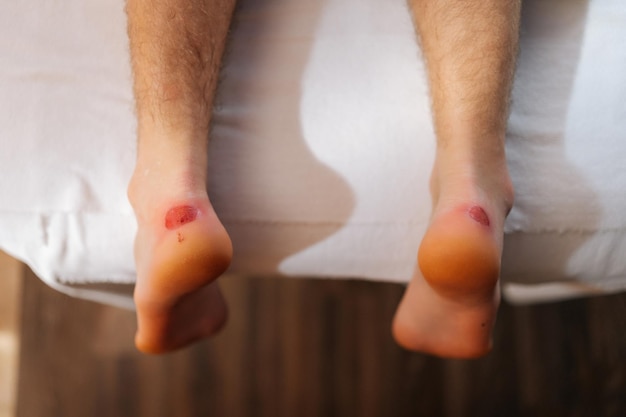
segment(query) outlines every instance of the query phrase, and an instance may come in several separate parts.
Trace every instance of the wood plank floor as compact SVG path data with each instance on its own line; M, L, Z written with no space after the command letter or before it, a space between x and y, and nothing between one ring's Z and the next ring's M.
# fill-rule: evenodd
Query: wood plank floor
M19 323L22 279L25 268L20 262L0 251L0 417L14 417L15 413L19 346Z
M397 285L351 281L228 278L223 285L231 307L231 321L221 336L175 354L159 357L142 356L133 349L134 318L133 313L66 297L47 288L31 274L24 284L21 363L18 396L18 417L94 417L299 416L372 416L461 416L550 416L626 416L626 294L528 307L503 306L497 325L495 350L489 357L475 361L442 360L401 350L393 343L388 329L403 288Z

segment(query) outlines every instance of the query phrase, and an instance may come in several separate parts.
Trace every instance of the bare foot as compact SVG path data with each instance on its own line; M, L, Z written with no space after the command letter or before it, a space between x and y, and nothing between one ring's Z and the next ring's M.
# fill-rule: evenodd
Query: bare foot
M444 151L442 156L438 156L433 172L431 183L434 205L431 221L418 252L418 267L401 302L393 322L393 334L398 343L408 349L450 358L472 358L485 355L491 348L491 334L499 303L499 286L500 260L502 248L504 220L512 205L513 191L503 157L485 161L457 154L453 157Z
M174 175L168 170L158 171L139 162L129 188L129 198L134 208L138 224L138 231L135 243L135 256L137 271L137 280L134 297L137 309L138 329L135 341L137 348L146 353L162 353L186 346L196 340L210 336L220 330L227 318L226 304L215 281L228 267L232 256L231 241L215 213L207 196L203 171L199 170L197 174Z

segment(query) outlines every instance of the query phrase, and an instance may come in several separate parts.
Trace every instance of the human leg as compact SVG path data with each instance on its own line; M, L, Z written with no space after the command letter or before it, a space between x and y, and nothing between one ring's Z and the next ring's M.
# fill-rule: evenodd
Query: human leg
M158 353L179 348L195 340L212 335L221 328L227 317L226 305L214 280L228 268L232 254L231 241L209 202L206 185L208 133L215 90L220 66L235 0L127 0L128 25L136 101L138 146L136 166L128 189L128 196L137 218L138 230L135 242L135 256L137 271L135 294L138 322L136 345L143 352Z
M410 0L411 8L428 70L434 122L437 139L436 159L431 178L433 209L430 224L418 251L418 266L394 318L393 331L396 340L408 349L423 351L445 357L476 357L487 353L491 346L491 334L499 301L499 279L504 220L512 205L513 191L506 164L504 145L509 100L517 48L520 5L519 0Z

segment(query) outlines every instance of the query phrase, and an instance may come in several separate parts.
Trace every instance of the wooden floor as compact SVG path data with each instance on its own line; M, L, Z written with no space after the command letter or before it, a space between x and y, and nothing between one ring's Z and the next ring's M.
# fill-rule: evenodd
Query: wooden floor
M29 272L24 283L18 402L18 417L58 417L265 416L271 417L428 416L550 416L626 416L626 294L531 307L503 306L497 326L495 350L489 357L476 361L448 361L403 351L394 345L389 332L390 321L403 289L398 285L352 282L282 279L229 279L224 286L231 308L231 322L220 337L166 357L149 357L138 354L133 348L134 318L133 313L70 298L50 290Z
M24 269L22 264L0 251L0 417L13 417L15 413L15 407L17 379L17 366L19 350L19 324L21 289L22 277Z

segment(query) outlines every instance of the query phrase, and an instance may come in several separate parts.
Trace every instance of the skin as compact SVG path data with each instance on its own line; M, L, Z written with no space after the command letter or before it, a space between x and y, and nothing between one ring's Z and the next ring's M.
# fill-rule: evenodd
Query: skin
M520 3L516 0L411 0L410 5L427 66L437 140L437 155L431 178L433 209L431 222L418 253L418 267L399 306L393 325L394 338L405 348L448 357L477 357L489 351L499 296L498 282L504 220L512 205L513 193L504 155L504 137L517 43ZM231 241L213 210L206 191L207 139L216 84L224 46L234 7L234 0L128 0L127 8L138 125L138 160L127 192L139 225L134 249L138 277L135 293L138 322L136 345L142 352L163 353L215 334L223 325L227 316L226 306L215 281L231 263L232 251Z
M491 349L491 334L499 302L499 277L504 221L513 203L513 190L506 164L504 145L508 107L518 41L520 2L516 0L411 0L410 6L428 70L437 145L436 158L431 178L433 209L430 224L418 250L418 266L394 317L393 333L398 343L410 350L421 351L444 357L472 358L484 355Z
M127 0L128 26L136 102L138 147L137 162L128 189L128 196L137 218L138 228L135 244L137 279L134 296L137 309L138 329L135 341L138 349L148 353L160 353L174 350L218 332L228 317L226 305L215 281L229 266L232 255L232 245L224 228L214 212L206 191L208 131L221 60L235 0L214 0L210 3L198 0ZM186 217L175 213L179 207L193 208L195 215Z

